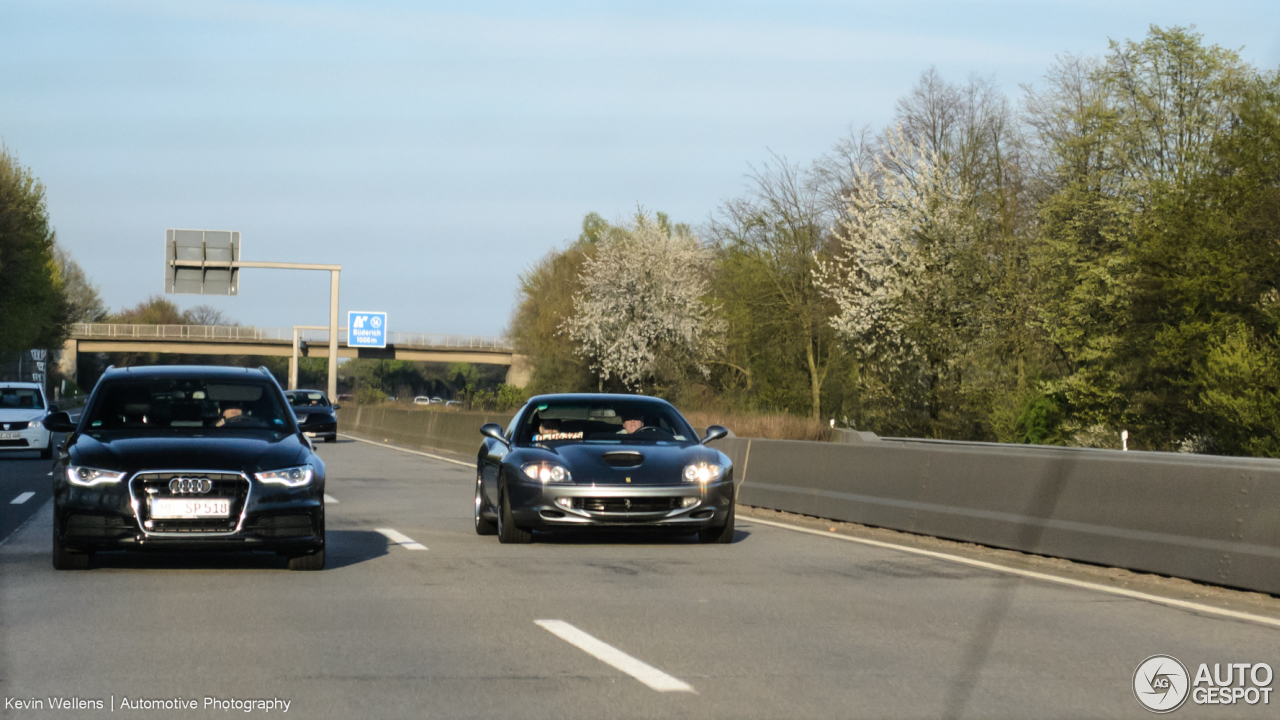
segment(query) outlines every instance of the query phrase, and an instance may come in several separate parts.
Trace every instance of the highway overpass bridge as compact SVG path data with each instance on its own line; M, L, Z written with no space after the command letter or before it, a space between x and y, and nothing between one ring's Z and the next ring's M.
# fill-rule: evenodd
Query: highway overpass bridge
M293 328L265 328L234 326L166 325L80 323L72 325L70 336L64 345L59 361L59 368L64 376L75 378L77 357L80 352L126 353L132 352L173 353L199 355L260 355L293 357ZM355 348L346 346L346 331L339 329L339 357L389 359L431 362L459 362L502 365L508 368L507 383L523 387L530 378L526 356L515 354L513 349L504 339L493 337L389 332L387 348ZM299 356L327 356L328 330L299 330L300 342Z

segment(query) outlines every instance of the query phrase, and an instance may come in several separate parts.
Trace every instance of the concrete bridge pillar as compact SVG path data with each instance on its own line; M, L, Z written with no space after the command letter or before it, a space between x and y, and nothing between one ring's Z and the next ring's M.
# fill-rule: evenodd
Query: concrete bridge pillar
M60 375L65 378L76 382L77 376L78 340L74 338L68 338L65 342L59 354L57 364Z
M508 369L506 377L506 384L521 388L526 387L531 379L532 365L527 355L513 354L511 357L511 363Z

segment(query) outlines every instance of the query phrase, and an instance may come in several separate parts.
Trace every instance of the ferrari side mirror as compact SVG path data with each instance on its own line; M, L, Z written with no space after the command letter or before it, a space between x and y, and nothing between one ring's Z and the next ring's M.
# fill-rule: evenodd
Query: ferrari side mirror
M728 435L729 431L724 427L716 425L712 425L707 428L705 436L702 441L705 444L716 439L722 438Z
M480 433L485 436L497 440L505 445L509 445L508 441L503 434L503 428L499 425L495 423L486 423L480 427Z

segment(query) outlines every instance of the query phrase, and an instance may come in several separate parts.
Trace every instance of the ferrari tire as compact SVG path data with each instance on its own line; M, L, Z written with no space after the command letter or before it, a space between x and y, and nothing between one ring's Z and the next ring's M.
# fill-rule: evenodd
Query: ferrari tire
M734 527L735 523L735 505L731 503L725 524L719 527L714 527L708 528L698 531L698 538L700 542L708 544L727 544L732 543L735 531Z
M85 570L89 568L91 555L86 553L74 553L66 550L59 535L59 525L56 519L53 525L53 535L52 564L56 570Z
M475 512L474 513L475 529L477 534L483 536L490 536L495 535L499 532L497 526L494 522L483 517L483 507L482 478L478 475L476 483Z
M517 527L512 516L509 500L505 488L501 488L499 501L500 507L497 531L500 543L507 544L522 544L532 542L533 537L531 531Z

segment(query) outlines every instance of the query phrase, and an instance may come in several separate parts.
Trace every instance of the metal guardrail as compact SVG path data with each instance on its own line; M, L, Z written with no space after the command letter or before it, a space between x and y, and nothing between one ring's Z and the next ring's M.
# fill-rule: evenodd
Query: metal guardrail
M264 328L239 326L161 325L129 324L78 323L71 326L71 337L75 339L142 339L205 340L223 342L253 341L292 342L292 328ZM497 337L388 332L388 344L408 348L438 348L488 350L510 352L513 348L506 340ZM300 330L300 338L310 343L328 343L328 330ZM346 343L346 329L339 329L339 343Z

